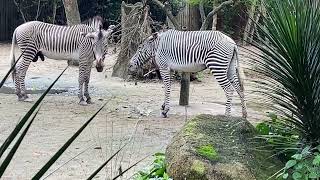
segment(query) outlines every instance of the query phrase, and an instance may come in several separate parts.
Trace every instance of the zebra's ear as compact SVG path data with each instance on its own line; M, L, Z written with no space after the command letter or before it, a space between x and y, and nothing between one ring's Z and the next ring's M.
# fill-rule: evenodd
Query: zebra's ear
M91 33L89 33L81 32L80 34L84 37L93 39L94 37L95 36Z
M104 30L102 31L105 38L106 36L108 38L111 34L112 32L113 34L113 30L114 31L116 26L114 25L110 25L107 30Z
M158 32L156 32L152 34L153 38L154 39L158 37Z
M116 26L114 25L110 25L108 28L108 29L113 31L114 29L115 31Z

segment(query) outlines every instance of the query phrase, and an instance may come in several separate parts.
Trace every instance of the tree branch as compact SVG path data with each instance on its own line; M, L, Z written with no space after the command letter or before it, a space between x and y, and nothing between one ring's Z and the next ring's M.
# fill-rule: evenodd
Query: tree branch
M41 1L39 0L38 1L37 13L35 19L37 21L40 14L40 5Z
M15 1L17 0L13 0L14 3L18 9L24 21L24 22L28 22L27 21L23 12L22 11L21 7L20 9L20 4Z
M199 6L199 10L201 18L201 21L204 22L206 18L204 7L204 0L200 0Z
M200 30L206 30L211 19L215 14L221 10L224 6L229 5L234 3L234 0L229 0L227 1L226 1L222 3L210 12L207 16L203 22Z
M162 9L170 20L175 28L175 29L180 30L181 30L181 26L177 21L175 17L173 15L170 9L169 4L170 3L166 2L164 4L158 0L150 0Z

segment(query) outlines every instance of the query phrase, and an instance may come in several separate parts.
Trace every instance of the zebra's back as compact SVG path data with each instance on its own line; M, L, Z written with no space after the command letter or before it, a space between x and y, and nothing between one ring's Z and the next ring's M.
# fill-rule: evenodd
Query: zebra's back
M82 37L80 33L83 32L88 32L94 29L86 25L64 26L55 25L47 23L36 21L31 21L26 23L25 23L16 28L17 34L16 36L19 47L22 48L26 46L25 41L31 41L35 44L32 44L37 51L41 51L46 57L54 59L60 59L64 60L73 59L79 59L79 44L84 41L89 41Z
M206 68L205 64L205 60L208 55L208 53L216 48L221 50L221 44L229 50L236 45L234 41L230 38L224 34L218 31L185 31L187 32L172 30L170 30L163 33L161 33L160 37L158 53L157 55L162 58L166 58L169 68L177 71L181 70L189 72L195 72L200 71Z

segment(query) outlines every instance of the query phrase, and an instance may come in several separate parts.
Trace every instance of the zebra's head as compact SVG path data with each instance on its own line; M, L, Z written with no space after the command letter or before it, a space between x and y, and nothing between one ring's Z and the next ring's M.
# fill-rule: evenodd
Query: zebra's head
M139 67L140 67L147 62L146 61L151 59L151 57L155 56L159 40L159 34L157 33L153 33L153 35L149 37L141 44L139 46L136 52L131 59L128 66L129 73L132 73L137 71Z
M107 30L102 29L102 24L100 24L98 29L94 31L86 33L81 33L84 37L89 38L92 44L92 48L94 57L96 61L96 68L98 72L102 72L103 71L105 55L107 54L107 51L108 39L115 28L115 26L114 25L110 25Z

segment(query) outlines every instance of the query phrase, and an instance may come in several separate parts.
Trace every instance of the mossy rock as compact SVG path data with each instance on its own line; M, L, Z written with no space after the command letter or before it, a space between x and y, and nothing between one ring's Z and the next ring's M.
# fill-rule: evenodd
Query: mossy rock
M260 152L253 150L258 146L263 146L262 142L251 140L256 134L255 128L246 120L242 118L220 116L204 115L199 115L186 123L180 132L176 134L172 141L168 146L166 152L167 166L169 175L176 180L251 180L264 180L271 176L284 166L277 158L271 158L272 153L264 152Z

